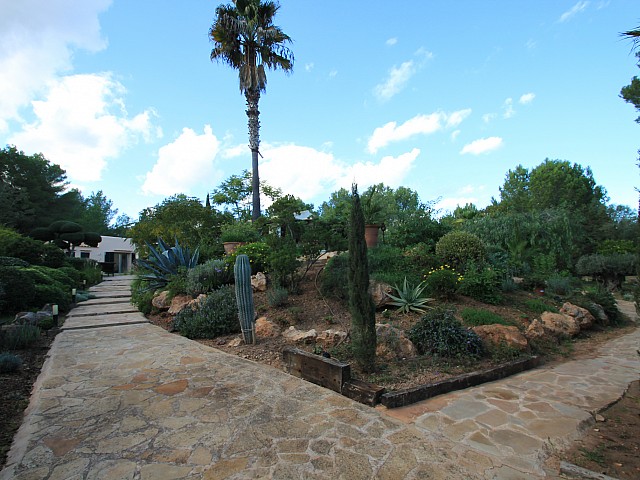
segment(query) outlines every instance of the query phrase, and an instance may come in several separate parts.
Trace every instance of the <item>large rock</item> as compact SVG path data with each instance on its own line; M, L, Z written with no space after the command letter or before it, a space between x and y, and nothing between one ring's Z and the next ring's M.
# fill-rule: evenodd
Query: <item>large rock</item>
M38 326L41 321L47 320L52 318L52 313L45 311L39 311L37 312L21 312L17 313L14 319L14 324L23 325L27 325Z
M168 312L171 315L176 315L186 307L193 301L192 297L188 295L176 295L172 300Z
M561 314L567 315L575 319L579 326L581 330L589 329L595 322L594 316L586 309L575 305L568 302L563 304L560 310Z
M545 336L545 332L544 328L542 324L539 319L534 319L526 329L524 334L526 338L530 340L535 339L539 339Z
M187 305L187 307L191 308L192 311L196 311L201 308L201 306L204 302L206 300L207 296L206 294L199 294L197 298L191 300Z
M251 284L254 292L263 292L267 290L267 279L264 273L258 272L257 274L251 277Z
M391 300L388 294L392 293L393 289L390 285L380 282L375 281L371 281L370 284L369 291L371 295L377 310L383 307L388 304Z
M290 326L283 334L283 337L288 341L294 343L299 343L310 344L315 342L317 335L316 329L312 329L308 331L303 331L297 330L294 326Z
M262 338L271 338L279 336L281 332L281 327L274 323L270 321L265 317L261 317L256 320L255 325L255 333L257 337Z
M380 358L390 360L395 359L415 357L418 353L416 348L412 342L408 339L403 331L388 324L376 324L376 331L377 341L376 356Z
M316 343L323 347L326 350L330 348L334 347L342 342L347 336L346 332L338 330L333 329L329 329L318 333L316 339Z
M168 310L170 306L168 299L169 291L162 291L152 299L152 306L159 310L163 311L164 310Z
M505 344L509 347L524 351L528 349L528 342L526 337L514 326L509 326L497 324L493 324L491 325L484 325L473 327L472 330L482 339L485 344L498 346L501 344Z
M567 336L572 337L576 335L580 332L580 327L578 323L574 318L564 314L548 312L544 312L541 316L541 322L546 333L555 336Z
M595 319L598 324L604 326L608 326L610 322L608 315L605 312L602 306L596 303L591 303L590 308L593 313Z

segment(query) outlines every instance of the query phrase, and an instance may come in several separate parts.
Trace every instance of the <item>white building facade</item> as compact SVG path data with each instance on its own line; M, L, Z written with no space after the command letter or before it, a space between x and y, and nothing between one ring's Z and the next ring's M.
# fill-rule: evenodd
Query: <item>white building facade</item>
M131 239L127 238L107 236L102 236L102 240L97 247L92 247L84 245L76 246L71 253L74 257L94 260L100 264L105 273L126 273L130 271L136 256L136 251Z

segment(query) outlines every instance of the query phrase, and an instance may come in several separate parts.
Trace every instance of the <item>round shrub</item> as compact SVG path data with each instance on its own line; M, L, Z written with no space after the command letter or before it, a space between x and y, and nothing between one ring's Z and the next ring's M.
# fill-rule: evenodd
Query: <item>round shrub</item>
M347 300L349 296L348 291L347 279L348 273L348 261L349 263L348 251L329 259L320 277L320 291L323 296L335 298L342 300Z
M194 308L186 308L176 315L174 322L174 328L187 338L213 338L221 335L240 332L236 299L233 287L229 286L224 286L219 289L208 294L206 298Z
M224 285L229 284L233 282L233 270L229 268L229 264L224 260L214 259L190 269L187 274L186 285L186 293L193 296L210 292L216 290Z
M26 267L30 265L27 261L14 257L0 256L0 266L7 266L22 267Z
M462 277L454 270L447 265L444 265L436 269L429 271L425 276L426 291L429 295L437 298L441 300L449 300L456 296L455 295Z
M406 277L410 283L415 284L420 283L423 270L418 264L412 263L411 259L405 255L403 250L396 247L385 245L380 245L375 248L368 249L367 255L370 277L375 280L392 285L402 283Z
M268 272L268 259L270 252L269 246L263 242L254 242L241 245L231 254L226 257L226 261L230 265L232 269L238 255L243 254L247 255L249 257L252 273L254 275L259 272Z
M142 314L147 315L152 313L153 309L152 301L156 292L152 289L148 288L148 282L142 281L139 277L133 280L131 288L131 304L135 306Z
M63 285L56 282L49 284L35 284L35 293L33 301L33 307L42 308L46 303L54 304L58 304L60 311L68 311L71 303L71 292Z
M4 313L14 313L22 310L26 310L34 305L35 287L34 278L22 268L16 267L0 267L0 283L3 287L4 292L0 298L0 304Z
M409 330L408 336L421 354L428 354L446 357L465 357L480 358L484 353L483 344L479 336L474 332L465 328L455 317L453 310L440 307L430 311L418 321L416 325Z
M472 262L480 263L485 260L486 250L480 238L474 234L463 231L453 231L443 236L436 244L436 253L444 262L461 271L465 270L467 263Z
M22 359L14 354L6 353L0 353L0 374L15 373L21 368L22 364Z

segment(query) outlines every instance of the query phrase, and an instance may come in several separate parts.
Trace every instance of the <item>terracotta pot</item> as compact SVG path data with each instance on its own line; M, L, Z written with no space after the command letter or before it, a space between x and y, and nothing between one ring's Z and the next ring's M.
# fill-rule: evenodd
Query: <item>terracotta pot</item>
M228 255L233 253L238 247L246 243L247 242L223 242L223 246L226 254Z
M365 240L368 248L376 247L378 244L378 237L380 225L376 224L365 225Z

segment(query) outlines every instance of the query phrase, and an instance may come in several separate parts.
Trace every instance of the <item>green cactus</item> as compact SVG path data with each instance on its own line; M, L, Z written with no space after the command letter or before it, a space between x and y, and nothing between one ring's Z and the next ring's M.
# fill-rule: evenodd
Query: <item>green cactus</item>
M235 290L238 308L239 319L245 344L255 344L254 332L255 326L255 317L253 297L251 282L251 266L247 255L242 254L237 257L234 267L235 283Z

